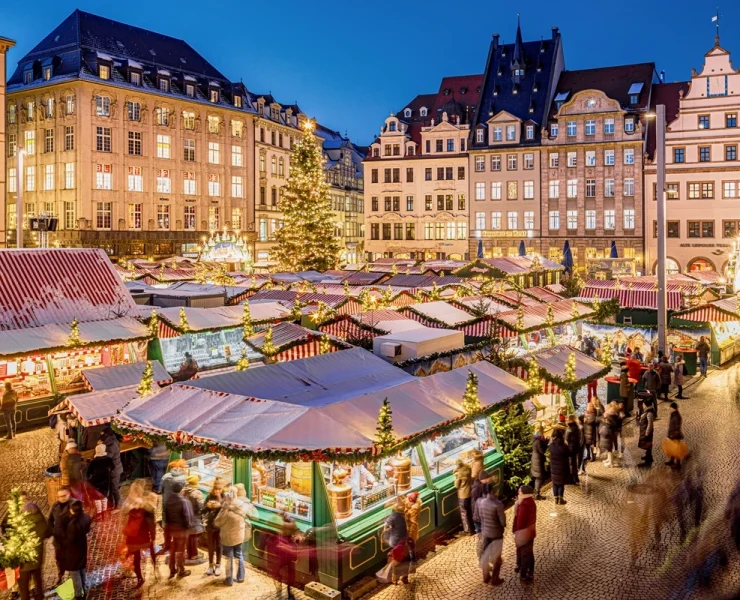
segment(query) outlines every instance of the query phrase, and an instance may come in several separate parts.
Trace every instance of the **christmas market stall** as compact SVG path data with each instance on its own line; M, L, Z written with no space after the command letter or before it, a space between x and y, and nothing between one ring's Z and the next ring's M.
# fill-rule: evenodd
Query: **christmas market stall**
M17 419L19 430L48 422L48 409L59 402L60 396L84 391L85 384L80 371L97 367L117 365L146 359L147 341L152 337L148 329L130 315L136 313L137 307L105 253L96 249L31 249L0 251L0 385L11 383L18 395Z
M351 346L325 333L319 333L292 323L284 322L263 330L244 340L247 345L253 350L270 362L282 362L311 357L320 354L325 354L348 348Z
M465 333L466 339L486 337L490 333L492 317L488 315L476 316L467 311L456 307L451 302L441 301L432 301L404 307L400 312L406 316L421 323L427 327L435 328L456 329Z
M498 257L488 258L478 258L463 267L453 271L453 275L463 277L481 277L497 279L509 279L517 284L521 288L525 288L559 283L564 267L560 264L536 255Z
M722 365L740 355L740 303L736 297L722 299L675 313L671 316L670 327L685 329L700 327L706 337L707 341L711 341L711 364ZM673 351L685 353L688 365L689 361L696 364L695 349L697 335L694 334L691 344L687 348L678 345Z
M80 372L85 385L85 389L90 392L96 392L138 385L146 366L146 362L136 362L99 369L85 369ZM158 360L151 361L153 382L162 387L171 384L173 379Z
M187 454L191 473L200 473L205 490L216 477L244 484L260 515L252 523L255 531L245 550L250 562L263 567L270 561L265 547L280 525L282 514L290 514L301 531L314 530L320 550L314 560L302 554L296 563L297 578L302 581L316 580L338 590L385 565L388 548L381 531L396 498L417 491L421 500L418 548L431 547L443 534L461 525L453 471L459 458L468 463L479 457L497 485L502 483L502 458L489 415L496 410L531 396L524 382L486 362L465 368L417 379L358 348L326 355L171 386L150 397L133 400L114 418L118 431L154 442L162 441Z

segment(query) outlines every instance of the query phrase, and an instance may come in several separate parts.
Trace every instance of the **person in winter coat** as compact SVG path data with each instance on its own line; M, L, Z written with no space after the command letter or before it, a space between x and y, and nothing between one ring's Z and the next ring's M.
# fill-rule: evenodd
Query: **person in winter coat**
M613 452L615 452L619 458L623 457L625 446L624 438L622 433L624 418L625 420L626 415L624 411L624 402L620 401L615 401L611 403L613 406L613 415L612 417L614 433Z
M175 481L171 487L166 502L163 506L163 519L166 518L165 537L170 539L170 552L169 556L170 580L176 576L184 577L190 575L190 571L184 568L186 545L189 531L192 525L193 518L191 504L181 493L184 486L181 482Z
M502 564L501 556L503 545L503 538L506 527L506 518L503 505L496 496L492 488L488 495L478 500L478 512L481 518L482 552L480 562L484 584L489 582L495 585L500 585L505 581L499 577Z
M405 498L405 516L407 532L407 542L409 558L412 562L416 562L415 546L419 536L419 512L422 506L422 502L418 492L415 491L408 494Z
M150 473L152 478L152 488L155 494L161 494L162 484L162 479L167 469L170 456L170 450L163 444L158 444L151 449L149 456Z
M197 475L192 475L186 478L186 486L182 489L182 494L190 503L193 516L187 542L187 548L186 559L192 561L199 558L198 544L198 540L200 536L204 531L201 515L204 505L204 498L202 493L199 488L200 477Z
M472 516L472 510L470 497L472 485L472 471L470 466L458 458L455 472L455 477L454 484L457 491L463 527L465 532L472 535L474 532L474 526Z
M391 580L394 584L398 582L399 578L403 578L407 581L407 575L400 576L400 567L406 559L407 553L408 530L405 515L405 502L403 498L398 497L393 507L391 513L385 521L383 532L383 536L390 548L388 554L388 563L390 567Z
M170 494L175 485L179 484L181 490L186 484L186 476L185 471L187 467L187 462L183 459L177 459L169 463L170 471L163 476L161 489L162 493L162 507L166 506ZM162 516L162 524L164 528L164 540L163 553L169 549L171 540L168 535L169 530L166 528L167 520L164 510Z
M641 361L637 359L635 355L627 360L626 365L628 372L628 377L639 382L642 376L642 365Z
M42 572L43 568L45 539L50 536L46 519L35 503L26 502L22 508L27 514L34 532L37 538L36 551L36 558L34 561L21 565L20 570L20 576L18 581L21 600L30 600L30 595L29 585L32 578L34 582L34 594L35 600L41 600L44 596L43 576Z
M483 454L479 449L475 449L471 451L472 462L471 467L471 473L472 481L475 481L482 470L484 470L484 465Z
M108 498L110 491L113 466L113 461L106 453L106 446L102 443L98 443L95 448L95 453L94 457L88 466L86 475L88 483L94 487L101 496L94 499L97 516L107 510Z
M111 473L110 493L109 498L112 508L115 509L119 508L121 503L120 492L120 480L123 473L123 469L120 452L120 440L109 424L106 426L101 435L101 441L105 444L107 457L110 457L113 463L113 469Z
M535 499L540 500L544 498L540 492L542 484L546 476L546 454L548 447L548 442L544 435L542 424L535 425L535 432L533 440L533 446L530 473L534 481L534 487Z
M649 366L647 371L643 374L642 379L644 389L652 394L657 403L658 394L661 386L661 379L660 375L656 370L655 364L651 363Z
M630 378L629 371L626 365L621 368L620 373L620 384L619 393L625 404L627 404L629 398L632 393L632 385L629 380Z
M667 436L668 439L677 441L685 438L682 431L682 417L678 409L678 405L675 401L670 404L670 412ZM666 465L673 466L680 468L681 464L681 460L670 457L669 461L665 463Z
M701 336L696 348L698 354L700 370L700 375L707 378L708 362L709 354L711 350L709 345L706 341L705 336Z
M68 571L73 582L75 598L84 598L87 586L86 577L87 555L87 536L90 530L91 523L90 519L84 512L82 503L74 499L70 505L69 518L66 526L64 548L62 555L62 565L65 571Z
M532 497L533 489L529 486L524 485L519 488L518 495L514 510L514 519L513 530L515 541L517 559L515 572L519 572L521 581L528 583L532 583L535 564L533 546L536 533L537 507Z
M574 414L569 414L567 420L567 428L565 436L565 442L569 451L570 477L573 484L579 485L578 468L578 457L582 452L581 430L579 428Z
M207 537L209 568L206 573L207 576L215 575L220 577L221 569L222 545L220 535L220 529L215 526L215 519L219 512L222 506L224 489L224 481L218 478L215 479L212 488L205 500L201 515Z
M275 535L270 535L265 545L265 551L268 556L268 572L274 580L277 597L282 597L282 585L286 584L288 600L295 599L290 586L295 585L295 563L297 555L297 545L295 539L298 532L297 526L293 520L285 516L282 523L279 527L279 533Z
M678 393L675 399L687 399L687 397L683 396L683 387L685 380L685 373L686 367L682 357L679 355L675 365L674 372L674 382L678 389Z
M606 454L607 459L603 462L605 467L610 468L614 466L613 460L613 456L615 434L614 407L610 405L607 409L602 420L599 430L599 449L601 454Z
M556 427L553 432L549 448L551 478L555 504L566 504L564 497L564 489L569 480L570 466L569 455L569 451L564 441L563 429L560 427Z
M593 404L589 404L584 414L584 444L585 454L583 466L584 472L586 463L594 460L594 446L597 444L599 420L597 414L597 409Z
M61 485L70 487L75 493L76 497L81 497L80 492L80 485L83 479L82 468L82 455L78 450L76 442L69 440L66 445L60 461L61 481Z
M63 568L62 557L66 540L66 530L70 515L71 489L66 486L61 486L57 492L57 501L52 505L48 519L48 533L53 539L53 544L55 552L55 560L57 565L58 575L56 585L57 587L61 584L65 569Z
M157 502L157 496L151 492L142 492L143 486L135 491L133 485L123 509L127 514L127 520L123 530L128 553L133 556L134 571L137 578L137 589L143 586L144 580L141 565L141 550L148 550L156 567L156 558L154 548L156 533L156 527L155 514Z
M213 523L220 531L220 536L226 567L226 578L225 583L232 586L234 579L234 558L237 562L236 577L236 582L244 582L245 572L242 544L251 538L251 524L248 529L249 537L247 537L247 530L248 524L245 504L236 497L236 491L233 487L225 492L221 508Z
M639 419L639 435L638 448L645 450L645 454L642 460L641 466L648 468L652 467L653 459L652 451L653 443L653 437L654 429L653 425L655 418L655 411L653 398L646 398L644 402L644 409Z
M0 409L3 415L6 426L6 438L10 440L15 437L16 429L16 408L18 397L10 382L5 382L5 387L0 404Z
M659 365L661 385L660 392L663 396L665 401L667 401L672 378L672 375L674 368L670 363L667 356L663 356Z
M483 470L479 472L478 476L473 483L471 490L471 503L474 528L475 533L480 533L481 526L480 517L478 513L477 500L485 496L488 492L488 485L491 479L490 475L487 471Z

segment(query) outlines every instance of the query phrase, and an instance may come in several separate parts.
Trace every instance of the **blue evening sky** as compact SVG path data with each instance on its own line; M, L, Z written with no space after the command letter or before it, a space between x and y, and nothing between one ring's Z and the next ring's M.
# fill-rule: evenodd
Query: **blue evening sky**
M517 12L521 12L524 41L550 37L553 24L558 26L563 34L566 68L573 69L653 61L659 70L666 70L666 81L688 80L692 67L701 68L703 54L712 47L715 31L711 18L717 11L717 0L644 0L640 3L623 5L603 1L586 3L581 0L550 1L462 3L435 0L395 2L380 0L354 2L281 0L277 2L211 2L187 0L156 6L149 1L135 0L112 4L83 0L76 3L38 0L32 3L0 1L0 36L16 39L17 47L7 56L10 73L20 58L76 8L186 40L231 80L243 80L251 91L272 92L280 103L294 103L328 127L348 133L356 143L369 143L391 110L398 111L417 94L436 92L442 76L483 73L492 33L499 32L504 43L513 42ZM722 46L737 53L736 64L740 65L740 2L727 0L720 8Z

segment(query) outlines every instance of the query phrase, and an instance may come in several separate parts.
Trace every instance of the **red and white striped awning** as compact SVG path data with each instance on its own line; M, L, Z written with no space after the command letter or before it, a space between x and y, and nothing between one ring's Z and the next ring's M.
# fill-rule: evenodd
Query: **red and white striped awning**
M579 293L579 298L590 300L598 296L599 300L608 300L612 298L617 298L621 308L634 308L657 309L657 292L653 289L624 289L593 287L583 287ZM667 291L667 304L669 310L679 310L682 306L683 299L681 292L675 291Z
M561 392L560 388L555 384L542 378L543 384L543 394L557 394ZM515 366L510 369L510 372L517 377L521 379L526 381L529 377L527 368L522 366Z
M319 355L320 340L316 339L311 339L277 354L274 357L276 362L286 362L294 360L303 359ZM341 349L334 346L330 346L329 353L337 351Z
M699 322L708 322L712 321L717 322L740 321L740 307L738 301L734 298L725 298L675 315L677 319Z

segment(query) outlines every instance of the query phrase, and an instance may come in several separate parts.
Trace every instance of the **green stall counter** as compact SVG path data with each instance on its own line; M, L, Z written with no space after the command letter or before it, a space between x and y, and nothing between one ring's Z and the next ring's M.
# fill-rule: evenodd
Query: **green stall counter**
M688 348L674 348L674 354L678 354L682 355L689 377L690 376L696 375L698 368L697 369L698 357L698 353L696 349Z

